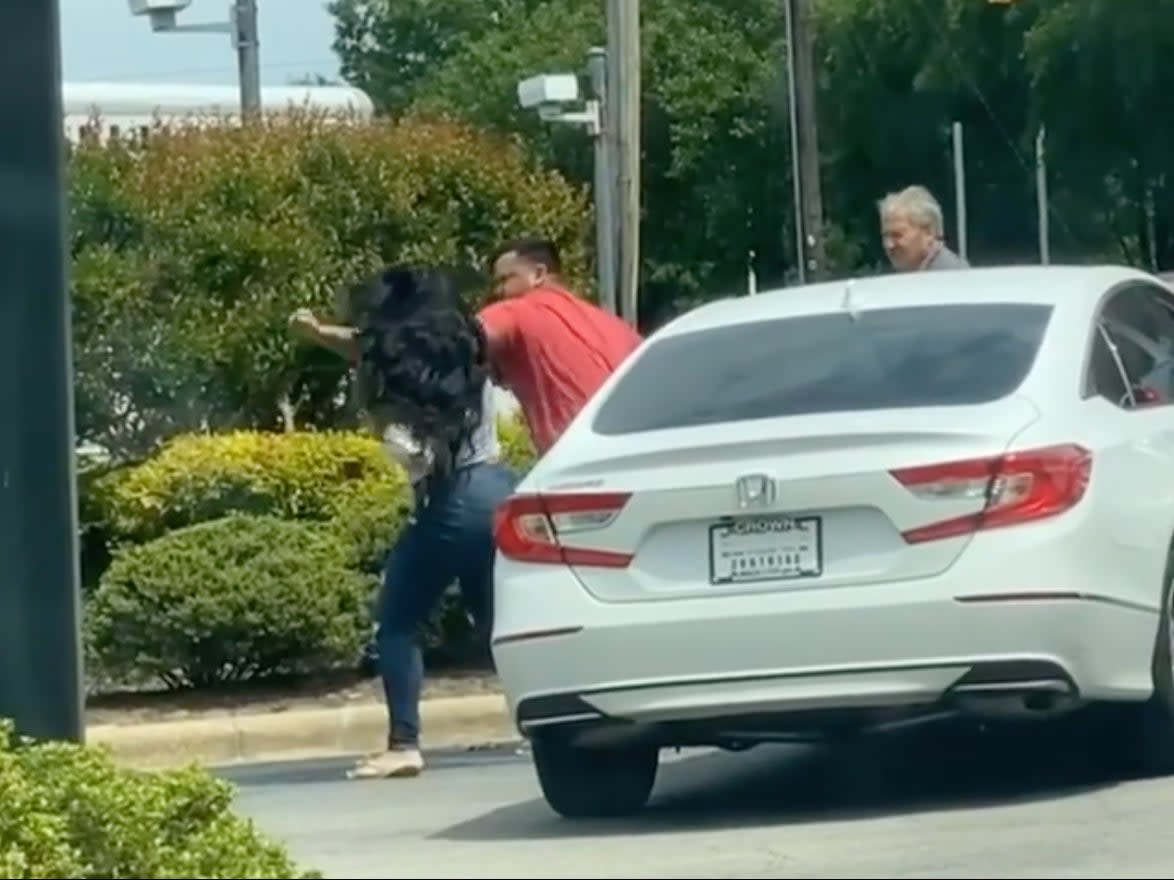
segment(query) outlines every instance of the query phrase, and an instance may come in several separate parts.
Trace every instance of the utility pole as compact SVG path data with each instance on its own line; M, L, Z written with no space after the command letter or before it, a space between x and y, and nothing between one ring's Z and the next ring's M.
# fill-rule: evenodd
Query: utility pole
M231 0L228 20L191 23L180 23L177 15L191 5L192 0L128 0L132 15L148 17L152 32L174 34L228 34L237 55L241 118L258 115L262 109L260 76L258 15L257 0Z
M1040 263L1047 266L1051 261L1050 254L1049 202L1046 139L1046 129L1042 127L1038 130L1035 142L1035 163L1038 231Z
M607 0L607 118L604 126L605 137L614 138L615 180L617 195L613 202L616 208L617 289L621 316L633 326L638 324L638 298L640 271L641 163L641 29L640 0Z
M21 734L43 739L82 741L84 734L72 359L65 239L64 158L58 0L33 3L0 2L0 29L9 34L7 51L0 58L0 76L12 85L0 105L7 126L0 148L0 176L7 184L0 210L0 393L6 415L0 427L0 716L13 720Z
M259 115L261 108L261 95L259 49L258 11L256 0L235 0L232 19L233 37L237 51L242 116Z
M787 36L793 184L795 197L796 254L800 284L820 278L826 270L826 261L818 136L812 19L809 0L783 0Z
M613 159L615 155L615 132L609 127L608 74L607 51L601 47L593 47L588 53L588 68L592 84L597 116L593 137L594 159L594 198L596 218L596 256L600 305L612 314L620 314L616 280L617 265L615 253L617 237L614 204L618 189L615 182Z
M954 177L954 186L956 206L956 229L958 253L965 261L968 257L967 189L966 185L964 143L964 130L961 122L955 120L952 125L952 154Z

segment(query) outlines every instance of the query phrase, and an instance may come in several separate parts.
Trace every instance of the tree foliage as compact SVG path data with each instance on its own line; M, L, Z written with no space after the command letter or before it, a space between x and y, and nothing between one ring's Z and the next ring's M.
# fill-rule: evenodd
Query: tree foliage
M742 0L717 5L707 0L647 0L643 4L644 163L644 299L651 309L678 299L687 301L710 289L743 290L751 252L769 275L787 266L790 243L785 90L779 63L783 27L773 0ZM532 152L576 181L591 181L591 147L582 130L550 125L517 105L516 83L530 74L555 71L584 72L588 49L605 43L603 4L578 0L505 1L496 27L482 30L471 24L452 51L436 55L431 71L416 82L410 106L422 112L453 114L491 130L515 134ZM340 0L334 5L340 22L337 48L355 81L373 87L412 58L426 56L429 46L403 38L384 42L379 36L388 21L406 13L407 6L367 0ZM392 108L410 105L400 96L379 101ZM361 40L352 27L359 20L369 22Z
M1139 262L1167 268L1174 267L1174 128L1169 123L1165 103L1174 86L1169 60L1174 54L1174 3L1169 0L1056 0L1050 3L1033 0L1024 11L1031 24L1024 34L1024 52L1038 119L1046 126L1053 152L1060 154L1076 185L1084 181L1100 199L1100 210L1107 212L1114 233L1126 240L1131 256Z
M1066 260L1123 259L1169 267L1174 261L1174 204L1168 197L1173 135L1160 110L1172 76L1163 63L1174 47L1174 0L1021 0L1006 5L966 0L822 0L814 5L824 197L835 272L866 271L881 263L874 203L885 191L916 182L931 186L948 212L948 234L955 240L951 124L964 126L969 244L974 263L1034 261L1038 256L1034 150L1038 128L1046 125L1052 254ZM644 298L658 302L738 291L752 250L763 282L779 281L793 262L784 32L780 4L771 0L644 0L643 7L644 93ZM443 53L415 37L404 19L436 20L414 4L382 0L336 0L340 53L351 76L393 110L409 107L440 109L502 132L513 133L538 155L582 183L590 181L591 153L583 133L551 126L515 106L514 85L524 76L555 70L583 70L586 49L603 43L602 3L595 0L501 0L480 13L449 17ZM392 99L384 99L380 83L411 58L419 74ZM394 40L385 37L390 23L399 22Z
M519 16L524 16L539 4L530 0L332 0L327 7L336 20L336 45L342 60L342 72L348 81L372 95L382 109L395 114L410 107L420 83L427 79L435 67L469 44Z

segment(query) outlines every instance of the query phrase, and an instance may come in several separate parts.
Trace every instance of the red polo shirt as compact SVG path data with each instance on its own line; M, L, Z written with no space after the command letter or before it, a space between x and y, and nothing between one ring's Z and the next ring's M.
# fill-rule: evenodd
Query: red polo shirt
M549 449L588 400L612 372L642 341L638 333L621 319L559 287L544 287L487 306L479 314L489 340L491 359L504 385L516 396L526 418L539 456Z

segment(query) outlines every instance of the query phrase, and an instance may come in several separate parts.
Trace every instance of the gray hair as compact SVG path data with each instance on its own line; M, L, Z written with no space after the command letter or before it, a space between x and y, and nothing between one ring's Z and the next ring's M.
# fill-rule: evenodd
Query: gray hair
M887 194L878 204L881 220L900 217L921 228L928 230L936 237L941 238L944 233L944 220L940 204L928 189L919 185L913 185L899 191Z

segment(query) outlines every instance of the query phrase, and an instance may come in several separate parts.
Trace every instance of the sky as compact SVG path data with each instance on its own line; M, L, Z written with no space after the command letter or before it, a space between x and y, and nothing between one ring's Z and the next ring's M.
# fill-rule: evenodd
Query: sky
M222 85L236 83L236 57L228 34L153 34L146 20L131 16L127 0L60 0L62 73L66 81L159 81ZM325 8L328 0L258 0L259 14L261 77L264 85L282 85L295 78L313 74L337 77L337 59L330 48L333 37L332 20ZM180 20L189 23L227 20L229 0L194 0Z

